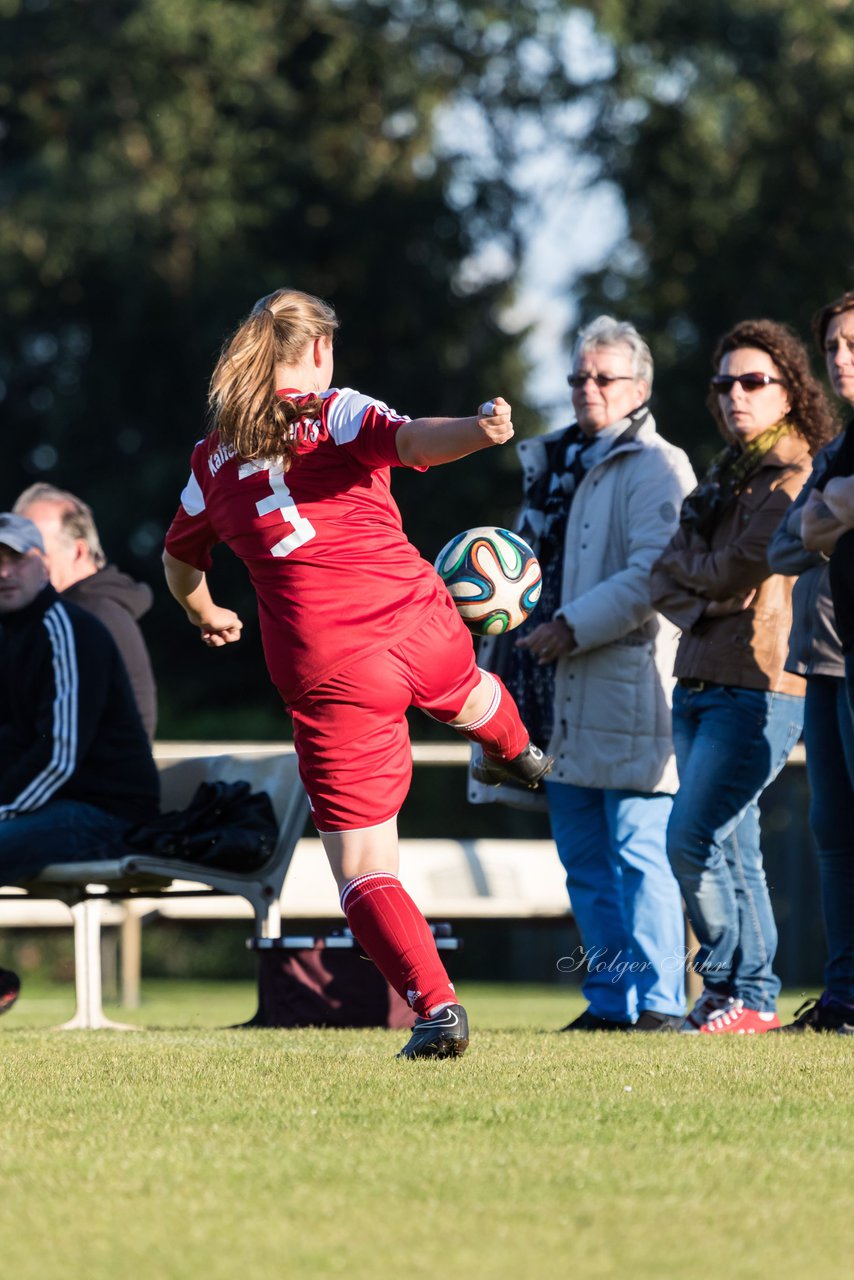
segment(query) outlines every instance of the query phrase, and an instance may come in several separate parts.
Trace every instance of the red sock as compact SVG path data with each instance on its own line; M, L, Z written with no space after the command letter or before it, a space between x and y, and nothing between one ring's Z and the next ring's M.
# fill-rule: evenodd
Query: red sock
M466 738L481 745L485 754L495 759L510 760L520 755L530 741L530 737L521 720L515 701L500 678L490 673L485 673L494 686L493 695L488 709L478 720L466 725L456 725L452 726Z
M456 1001L454 988L439 957L433 935L425 919L398 879L387 872L373 872L355 878L347 883L341 893L341 905L355 938L389 983L419 1015L426 1016L438 1005Z

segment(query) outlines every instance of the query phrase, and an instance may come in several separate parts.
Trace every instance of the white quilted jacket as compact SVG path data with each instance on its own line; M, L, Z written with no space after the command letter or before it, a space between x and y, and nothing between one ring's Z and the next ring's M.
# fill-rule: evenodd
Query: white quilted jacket
M649 581L651 566L675 532L682 499L697 483L686 454L658 436L650 414L634 438L618 444L584 476L574 496L567 524L561 604L555 615L564 617L575 633L578 648L557 663L555 691L555 729L547 750L556 757L552 779L580 786L648 792L676 792L677 780L671 734L672 671L679 631L651 607ZM552 435L525 440L518 445L526 493L545 468L545 444L561 434L561 428ZM511 798L471 782L468 796L474 801ZM496 641L482 641L479 663L489 669ZM513 636L499 638L498 643L512 643Z

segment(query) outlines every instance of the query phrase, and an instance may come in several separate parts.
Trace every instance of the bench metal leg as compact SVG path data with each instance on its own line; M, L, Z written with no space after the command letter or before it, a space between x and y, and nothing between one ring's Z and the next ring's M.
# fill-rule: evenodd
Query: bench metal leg
M274 899L261 906L256 905L256 936L273 939L281 938L281 911L279 899Z
M93 1029L136 1030L140 1028L110 1020L104 1014L102 1006L101 945L101 899L89 898L70 906L74 922L75 980L77 1007L74 1017L59 1028L60 1030Z
M129 901L125 903L125 918L121 926L121 1003L126 1008L138 1008L140 1004L141 955L142 935L142 919L133 902Z

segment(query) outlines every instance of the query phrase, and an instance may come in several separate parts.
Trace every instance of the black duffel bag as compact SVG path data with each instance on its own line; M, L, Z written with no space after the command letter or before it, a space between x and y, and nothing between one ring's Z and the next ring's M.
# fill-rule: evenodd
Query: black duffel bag
M216 869L250 873L260 868L274 852L278 836L278 825L272 803L266 792L252 793L247 781L226 782L201 782L187 808L164 813L145 823L135 825L123 836L127 851L174 859Z

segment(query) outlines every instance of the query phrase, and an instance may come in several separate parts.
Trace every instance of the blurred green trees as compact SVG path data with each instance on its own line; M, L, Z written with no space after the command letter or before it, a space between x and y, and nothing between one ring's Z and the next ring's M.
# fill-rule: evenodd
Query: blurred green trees
M598 161L598 176L617 185L626 205L628 234L606 266L581 282L580 303L585 316L606 308L631 317L651 342L656 361L656 399L661 427L701 459L715 444L703 400L715 340L738 320L761 315L788 323L807 339L813 310L854 285L854 8L847 0L711 0L682 4L661 0L598 0L587 5L610 54L605 71L588 85L594 119L584 150Z
M6 20L0 63L0 139L3 167L0 224L0 285L5 303L0 354L5 455L0 505L9 506L24 485L41 478L79 492L93 505L112 559L158 586L158 602L146 625L160 683L163 732L216 732L279 732L285 723L267 683L254 626L241 645L211 663L161 585L159 550L186 475L190 450L203 431L206 383L220 343L258 296L285 282L329 298L340 312L337 377L410 413L459 414L498 392L520 404L525 372L517 338L502 329L498 312L510 295L506 278L483 281L470 264L485 236L501 236L512 269L509 184L500 174L474 171L452 148L436 151L434 112L454 94L477 90L497 58L510 52L533 16L499 24L512 5L377 3L367 0L38 0L0 2ZM473 518L488 519L515 503L515 465L509 451L423 477L402 476L397 490L414 536L428 556ZM217 592L253 620L254 602L234 564L222 563Z
M714 340L735 321L758 313L789 322L805 335L812 310L851 285L854 272L854 8L845 0L530 0L84 0L0 0L0 289L0 389L4 454L0 507L36 478L74 489L93 503L111 558L157 587L157 604L146 625L161 688L164 733L277 733L284 724L268 685L254 625L234 649L207 654L161 588L159 548L184 480L190 448L203 429L206 382L221 340L256 297L283 282L327 296L340 312L337 377L413 414L465 412L498 390L513 400L522 432L542 425L526 399L522 337L504 327L520 257L523 207L514 189L514 167L544 135L566 166L566 246L555 254L555 278L572 274L576 174L615 185L625 205L628 232L604 266L577 283L579 320L607 310L633 320L650 340L656 360L655 408L663 429L700 463L715 443L703 401ZM426 556L466 524L510 519L519 490L515 458L505 449L394 482L408 528ZM216 569L218 594L252 621L255 607L241 571L225 554ZM483 269L485 247L500 267ZM559 176L547 198L562 200Z

